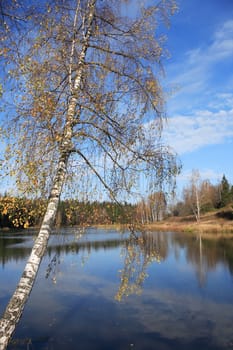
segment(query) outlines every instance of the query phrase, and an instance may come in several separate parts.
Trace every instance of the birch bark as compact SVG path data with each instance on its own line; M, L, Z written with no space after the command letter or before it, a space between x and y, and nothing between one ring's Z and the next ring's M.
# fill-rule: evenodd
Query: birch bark
M85 59L92 31L92 27L95 10L96 0L90 0L88 4L88 15L86 29L84 35L82 49L80 54L78 66L75 73L75 78L73 84L72 94L69 102L64 130L63 139L60 148L60 157L47 208L39 233L36 239L30 255L20 280L13 295L10 300L0 321L0 350L6 349L9 341L22 314L26 303L28 299L36 278L39 267L47 247L48 241L54 222L63 185L66 177L68 160L72 150L72 137L74 125L78 123L78 117L75 113L77 102L77 93L80 87L82 76L84 71Z

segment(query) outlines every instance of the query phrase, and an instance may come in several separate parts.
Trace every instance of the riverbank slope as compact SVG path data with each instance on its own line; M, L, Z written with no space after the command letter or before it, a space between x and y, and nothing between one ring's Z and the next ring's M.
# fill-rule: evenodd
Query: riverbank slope
M147 229L154 230L171 231L190 232L201 231L205 233L222 234L224 233L229 234L229 233L233 234L233 211L232 207L227 207L229 208L225 208L207 213L202 215L199 222L196 221L194 216L176 217L170 217L162 221L150 224L145 225Z

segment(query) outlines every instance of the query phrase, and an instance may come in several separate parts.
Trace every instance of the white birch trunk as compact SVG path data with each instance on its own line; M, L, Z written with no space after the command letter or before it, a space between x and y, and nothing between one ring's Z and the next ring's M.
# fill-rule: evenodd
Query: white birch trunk
M5 350L19 320L29 296L35 281L40 264L46 250L50 234L53 227L57 211L59 201L66 175L67 169L67 165L72 148L72 141L73 127L78 121L75 112L77 100L76 94L80 87L82 77L83 73L86 54L92 29L92 25L94 16L96 0L91 0L88 5L89 9L89 14L86 28L86 32L84 36L83 48L80 54L78 67L76 71L76 76L73 85L73 91L68 108L66 122L64 130L64 135L60 150L60 159L58 163L57 170L44 219L28 260L20 280L13 295L10 300L0 321L0 350Z
M197 187L197 185L195 189L196 203L196 221L199 222L200 220L200 205L199 192Z
M41 261L47 246L47 244L54 221L59 201L59 199L66 173L68 154L60 160L58 167L57 175L55 179L54 184L42 225L33 247L31 253L19 282L13 295L10 300L4 313L0 321L0 349L2 350L6 349L9 340L22 314L24 307L29 296L35 280L39 267Z

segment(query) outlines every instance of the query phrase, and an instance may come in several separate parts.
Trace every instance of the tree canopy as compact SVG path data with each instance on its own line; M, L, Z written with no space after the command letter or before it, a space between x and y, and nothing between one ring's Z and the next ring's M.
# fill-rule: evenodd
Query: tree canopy
M97 180L114 200L120 194L136 189L142 174L149 183L151 190L160 189L165 181L171 183L178 170L176 156L161 141L162 124L164 115L164 100L160 80L162 72L162 59L165 53L163 46L164 38L161 34L161 22L166 21L177 8L173 0L160 0L150 7L150 2L142 4L137 3L132 12L128 13L125 8L126 1L114 0L63 0L22 2L13 0L6 3L1 2L2 23L1 28L2 39L0 45L6 80L3 84L3 97L6 101L4 119L2 125L7 143L4 166L5 172L14 176L19 190L25 194L48 197L48 204L41 228L19 283L0 322L0 348L5 347L20 317L31 290L53 226L63 186L71 177L75 182L75 187L80 190L90 173L97 179L88 181L84 191L94 192Z
M6 151L6 160L11 159L11 174L16 176L18 188L25 193L49 194L60 154L65 147L70 155L69 174L75 173L75 182L82 181L91 173L97 176L100 183L115 197L120 190L130 190L141 176L136 175L135 170L143 171L152 177L151 185L157 185L165 180L170 180L177 170L175 158L167 146L162 144L160 135L164 113L164 99L159 79L162 71L161 61L164 54L163 45L164 38L159 27L162 17L169 18L176 8L173 1L162 1L154 6L144 7L136 6L135 15L129 16L124 9L122 1L61 1L30 3L18 17L26 18L28 22L14 25L8 23L13 18L4 17L4 23L6 34L2 44L7 73L6 87L11 86L13 93L6 96L14 106L8 115L7 133L10 137ZM87 187L93 190L90 181ZM17 2L12 2L17 9ZM12 14L12 8L7 11Z

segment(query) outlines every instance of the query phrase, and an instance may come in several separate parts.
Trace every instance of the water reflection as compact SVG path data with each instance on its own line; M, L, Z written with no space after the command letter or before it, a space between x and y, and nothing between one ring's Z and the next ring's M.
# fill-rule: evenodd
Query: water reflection
M157 262L160 263L160 261L166 259L168 247L168 242L164 234L156 233L157 234L142 232L138 233L131 232L130 236L123 248L121 254L124 258L124 264L123 268L120 272L120 284L119 289L115 297L116 300L121 301L124 296L128 296L132 294L141 294L145 278L148 276L147 271L148 266L153 262Z
M90 253L92 250L97 251L103 249L116 248L123 245L126 240L126 236L121 236L117 231L101 234L96 234L89 230L86 232L78 229L65 229L58 233L53 234L50 239L47 254L51 257L55 255L59 256L64 253L66 254L73 253L80 254L78 253L86 251ZM0 264L4 266L7 262L23 260L29 256L34 242L35 231L31 232L31 234L26 235L22 232L12 235L5 234L0 234Z
M233 348L232 324L233 320L233 295L232 262L233 240L209 240L204 237L169 233L121 233L114 231L88 229L84 234L74 229L68 229L51 237L46 255L42 263L37 280L9 350L32 348L36 350L54 349L58 350L69 349L101 350L106 349L118 350L134 348L138 350L162 350L224 350ZM21 271L23 263L19 264L20 254L24 261L30 252L30 247L33 243L33 236L28 232L27 236L13 235L0 238L0 260L4 269L0 270L1 283L0 288L0 312L2 312L13 287L14 270Z
M115 231L99 231L97 235L95 230L88 229L87 231L83 232L78 229L69 229L57 234L53 235L49 243L47 253L51 259L55 259L54 256L59 260L59 256L64 253L67 254L72 253L77 254L85 252L91 255L91 251L106 250L121 247L121 254L124 260L124 267L121 272L121 283L117 298L121 300L122 294L140 293L145 278L147 274L147 268L154 261L159 262L167 259L169 249L173 251L178 262L181 249L184 249L187 263L191 263L195 269L200 286L204 285L209 272L216 270L218 264L222 264L229 269L230 273L233 275L233 239L229 238L209 239L200 235L192 235L176 234L160 232L134 232L122 234ZM21 232L13 235L4 234L0 234L0 263L3 267L7 262L12 261L18 262L27 258L30 253L33 244L35 232L30 232L26 235Z
M12 235L8 236L8 234L0 234L0 262L2 266L3 266L10 261L14 261L16 262L24 259L29 254L29 250L28 249L24 247L21 249L14 249L14 245L25 243L27 240L27 238L22 236Z
M180 249L181 247L185 249L187 262L191 263L195 269L198 280L200 285L203 286L207 278L208 273L215 271L218 265L223 264L229 271L233 276L233 238L220 238L216 239L212 237L208 239L208 236L202 236L202 234L199 234L188 237L184 235L180 234L170 235L172 247Z

